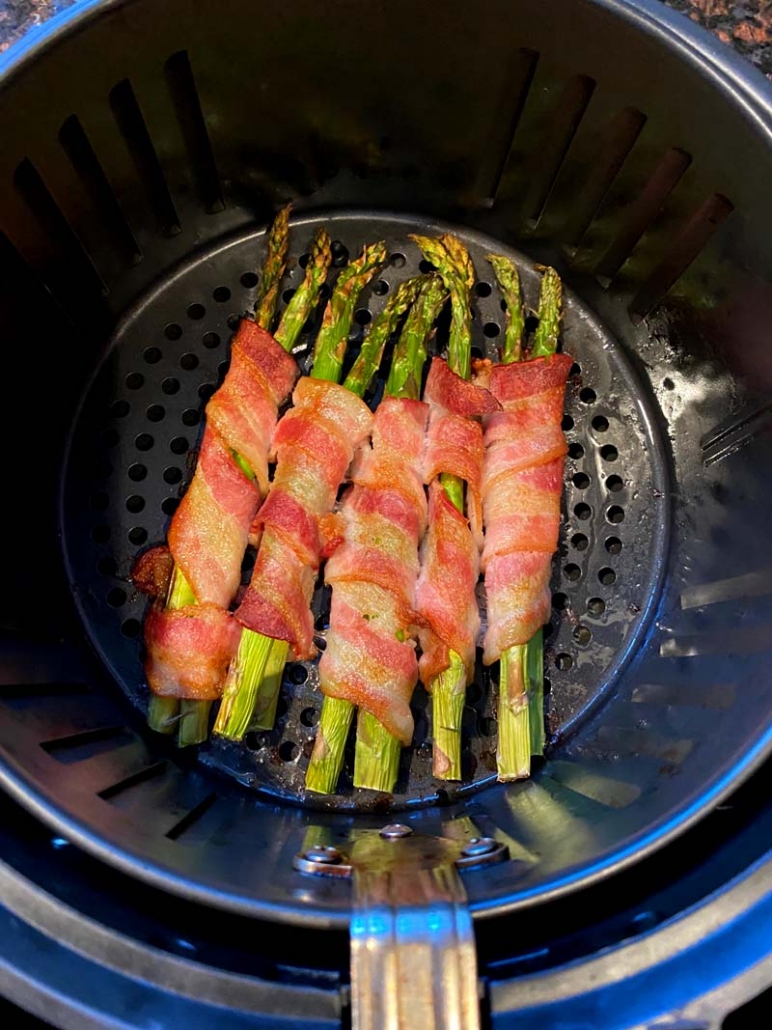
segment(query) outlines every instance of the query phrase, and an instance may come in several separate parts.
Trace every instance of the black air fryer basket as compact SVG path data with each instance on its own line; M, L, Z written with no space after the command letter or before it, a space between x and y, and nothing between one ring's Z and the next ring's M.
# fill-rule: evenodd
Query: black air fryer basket
M564 899L647 857L693 825L762 763L772 740L771 416L772 113L765 85L692 30L680 39L646 0L488 0L484 3L379 2L108 0L84 5L18 54L0 82L0 229L3 372L4 585L0 598L0 777L10 795L60 834L129 877L222 912L333 932L349 927L353 893L349 879L306 875L292 864L312 843L346 849L360 836L397 819L425 837L496 839L509 857L462 875L473 917L483 921ZM495 784L495 675L472 686L464 716L466 782L450 786L431 779L427 697L415 695L416 741L404 756L394 798L359 798L346 779L335 798L310 802L301 789L321 700L314 665L288 666L275 731L181 753L146 730L140 635L146 605L128 578L132 562L148 545L161 542L192 471L206 401L227 371L230 335L253 302L266 225L287 200L294 200L288 290L302 277L303 255L317 226L329 227L339 267L366 241L386 239L391 261L381 277L389 289L419 268L420 256L407 233L452 230L465 239L476 265L475 346L494 354L504 312L484 254L497 250L518 258L528 304L535 305L539 263L554 264L568 284L562 346L574 358L564 425L569 445L560 546L553 566L553 616L546 632L548 754L529 782ZM382 288L366 292L356 318L360 333L387 300Z

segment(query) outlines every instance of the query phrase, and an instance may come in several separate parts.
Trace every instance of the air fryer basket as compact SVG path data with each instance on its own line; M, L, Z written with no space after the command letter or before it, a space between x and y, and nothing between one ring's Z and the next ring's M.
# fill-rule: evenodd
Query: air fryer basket
M700 53L653 22L646 2L448 2L376 2L195 4L132 0L93 4L6 72L0 93L2 295L5 583L0 603L2 781L13 794L62 833L134 875L209 903L282 920L345 926L351 913L349 884L301 878L291 859L311 839L346 844L359 830L383 825L390 800L361 799L347 786L330 804L306 804L299 789L319 700L312 668L289 667L279 728L240 747L212 745L181 755L145 730L140 646L143 606L127 579L132 558L161 538L188 475L205 400L226 369L229 332L252 298L263 229L278 204L294 199L293 255L299 259L317 223L329 224L341 261L367 238L386 237L393 260L382 278L390 287L420 261L406 232L451 226L470 243L480 281L475 304L476 346L492 348L502 317L483 256L494 245L517 254L533 300L535 262L555 263L569 286L563 345L576 361L568 398L565 516L553 580L554 612L548 644L550 754L531 781L505 787L492 784L493 713L490 683L473 687L466 714L469 783L457 790L430 780L421 738L406 756L393 805L416 830L434 835L489 835L508 845L510 860L467 878L472 909L485 916L567 891L652 850L699 817L758 764L770 747L771 564L767 556L772 372L765 331L769 318L771 112L709 48ZM361 326L383 300L376 290L362 302ZM428 732L421 694L416 697L419 731Z

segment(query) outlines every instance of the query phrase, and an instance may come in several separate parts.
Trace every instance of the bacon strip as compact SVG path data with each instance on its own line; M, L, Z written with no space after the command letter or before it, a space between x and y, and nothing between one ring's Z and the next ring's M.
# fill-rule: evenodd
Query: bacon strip
M417 591L417 602L421 617L419 635L422 651L420 673L422 681L428 688L435 678L451 664L450 651L455 651L462 659L467 670L467 682L471 682L474 672L476 639L481 625L475 592L480 566L479 550L466 519L451 503L439 481L435 480L430 487L429 529L421 549L421 571Z
M419 569L418 546L426 526L427 508L422 482L424 440L429 412L428 404L408 399L385 398L377 409L372 428L372 446L361 451L353 473L354 485L345 498L341 511L342 541L327 562L326 580L333 588L327 646L319 665L321 688L327 696L345 699L374 715L383 726L406 746L413 737L413 720L409 704L419 673L413 637L415 617L415 587Z
M145 670L150 689L156 694L194 700L214 700L220 696L222 681L238 645L240 629L228 612L214 604L204 603L171 610L154 607L148 613L145 624L145 639L147 651Z
M293 408L281 419L272 437L271 452L278 464L270 492L258 514L253 528L262 532L262 540L249 586L236 613L237 620L249 630L289 642L295 660L315 655L310 600L324 542L320 530L320 521L329 514L336 500L338 490L357 449L369 432L373 416L362 400L340 385L304 377L293 392Z
M194 477L172 521L168 536L171 552L199 602L211 602L227 608L239 587L241 565L248 540L250 526L267 487L267 468L270 437L276 422L278 406L288 395L298 375L297 364L267 332L251 321L242 320L231 347L231 366L223 384L210 400L206 408L207 426ZM234 451L242 456L256 475L253 483L234 461Z
M237 593L252 520L268 485L268 452L280 405L290 393L298 375L297 365L269 333L250 320L242 320L231 346L230 368L222 385L207 404L205 430L194 476L173 518L168 535L169 551L157 550L139 558L133 574L138 586L155 596L162 605L171 571L176 562L199 603L173 612L156 607L148 614L145 625L146 673L149 686L155 693L189 699L212 700L220 696L224 675L238 643L240 629L226 610ZM254 482L237 463L234 455L242 457L254 473Z
M557 547L564 458L567 449L561 428L566 383L572 362L570 356L560 354L492 368L489 387L504 409L488 417L485 430L485 460L482 485L485 532L482 566L485 574L488 624L484 640L484 662L491 665L512 645L525 644L549 618L551 557Z
M446 362L435 358L432 362L424 394L430 404L431 412L424 472L424 480L430 483L429 529L421 551L421 570L417 590L417 605L420 613L419 638L423 652L420 663L421 680L428 688L437 675L449 667L451 649L463 659L469 683L474 675L476 637L479 631L479 615L475 591L479 570L479 551L482 544L482 508L481 495L484 452L482 426L474 417L499 411L499 403L486 389L462 379L450 370ZM469 521L452 506L436 478L442 473L450 473L466 481Z

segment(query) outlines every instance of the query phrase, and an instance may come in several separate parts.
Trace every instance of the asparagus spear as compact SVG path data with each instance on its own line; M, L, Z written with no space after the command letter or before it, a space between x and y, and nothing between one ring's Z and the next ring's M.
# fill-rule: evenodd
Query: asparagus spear
M288 203L277 215L272 226L267 243L267 252L254 309L254 320L260 327L270 331L276 312L281 284L286 268L288 248L289 221L292 205Z
M543 635L540 629L528 644L511 646L501 655L499 692L497 765L499 780L513 780L530 776L531 754L542 755L544 745L543 694ZM516 266L507 257L489 256L507 304L507 325L501 358L503 364L522 359L522 336L524 321L520 287ZM548 356L557 350L562 290L560 278L553 268L544 268L538 310L540 322L534 337L531 357Z
M393 357L386 392L395 397L416 398L420 392L421 373L426 360L428 337L445 301L446 293L441 276L432 276L425 284L407 319ZM397 778L401 745L370 712L361 709L358 716L354 776L354 786L389 793L393 790Z
M292 205L288 204L278 212L269 232L266 255L255 311L255 320L262 328L269 328L275 316L281 282L285 272L288 248L289 220ZM205 739L208 731L208 720L211 703L181 701L176 698L151 695L147 719L149 727L157 732L171 734L179 726L178 742L180 746L200 742ZM180 569L175 565L171 578L167 600L167 608L174 610L196 603L195 595ZM239 454L234 454L234 458L250 476L251 472Z
M506 324L504 342L501 352L500 359L503 365L518 361L522 358L522 342L525 320L519 277L516 266L509 258L490 254L487 259L492 265L504 299L506 303Z
M244 629L237 654L227 676L222 701L214 729L215 733L232 740L242 739L256 711L258 717L257 728L268 729L273 727L283 670L289 651L289 643ZM355 307L362 290L382 266L388 256L384 242L364 247L360 256L349 264L339 276L327 307L315 347L312 374L316 378L338 383L340 377ZM276 337L281 342L281 326Z
M312 243L309 260L304 279L288 304L274 338L288 353L292 351L305 322L316 303L331 262L331 241L326 230L319 230ZM210 702L193 702L182 702L178 746L200 743L207 739ZM254 640L240 655L242 674L248 678L257 669L263 669L265 665L263 651ZM269 241L270 275L274 275L278 269L277 262L271 259L278 253L286 255L286 248ZM266 298L273 297L274 310L278 299L278 290L271 281L266 287ZM252 473L243 457L234 452L233 458L248 475ZM269 323L274 319L269 306L266 302L263 315Z
M306 776L306 788L317 793L329 794L334 791L342 766L345 746L355 707L346 700L324 697L315 743ZM364 394L381 360L385 344L396 329L400 318L406 309L415 302L423 281L419 278L406 281L398 286L381 314L376 320L344 385L360 396ZM400 382L408 392L420 388L421 371L426 353L423 338L429 333L430 321L421 337L415 305L411 311L401 335L396 358L397 369L393 361L389 381L395 389ZM400 747L396 741L396 761L394 755L393 738L389 737L385 750L385 758L395 779ZM415 364L406 368L405 351L409 345L412 350ZM420 309L428 318L428 311L422 302ZM422 289L421 300L425 302L426 295ZM436 317L436 310L431 321Z
M469 379L471 372L471 311L468 298L469 290L474 282L474 270L466 248L456 238L446 234L439 240L418 236L411 237L419 246L427 259L435 264L450 294L451 300L451 326L448 350L448 364L460 378ZM466 687L466 669L460 655L450 650L450 666L438 676L431 685L433 725L433 773L437 778L453 780L461 779L461 727ZM463 514L464 510L464 482L455 475L442 473L441 482L449 501Z

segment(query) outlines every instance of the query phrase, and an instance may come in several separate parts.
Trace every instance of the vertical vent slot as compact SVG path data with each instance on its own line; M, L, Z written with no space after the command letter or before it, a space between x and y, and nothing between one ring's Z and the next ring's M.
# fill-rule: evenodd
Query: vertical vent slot
M167 185L161 165L131 84L128 79L124 79L111 90L109 99L114 116L136 168L161 231L169 235L174 235L180 231L180 222Z
M206 796L182 818L177 822L166 832L165 836L169 839L174 841L178 840L199 821L204 817L214 804L217 799L216 793L212 792Z
M625 224L600 261L596 270L596 276L603 286L607 286L625 262L644 233L661 211L668 197L691 164L691 156L678 148L667 151L635 202L631 206Z
M644 114L633 108L625 108L614 118L609 136L589 174L583 194L576 201L573 216L566 234L567 245L572 249L578 246L596 215L610 188L637 140L647 120Z
M63 123L58 136L62 146L99 215L101 223L108 234L112 244L125 260L133 264L142 258L140 248L124 215L120 205L88 138L77 116L73 115Z
M31 161L26 158L19 164L14 174L14 186L38 223L54 254L55 268L50 269L53 276L61 285L61 291L73 299L88 296L104 296L106 288L90 257ZM48 279L49 269L42 272L44 278Z
M527 49L519 49L514 53L510 68L510 81L504 108L501 115L502 123L509 112L509 129L499 163L494 172L489 187L483 184L484 180L480 182L482 195L493 198L497 196L511 154L513 143L531 87L539 57L537 52ZM510 103L514 96L514 104Z
M716 194L707 199L698 209L679 234L661 262L643 285L632 302L630 312L634 317L641 318L656 305L698 256L718 228L733 210L733 205L726 197Z
M182 131L194 175L203 204L210 214L224 209L224 202L213 150L207 128L187 51L179 51L169 58L164 67L168 87Z
M523 218L528 228L535 228L542 214L556 179L587 108L595 88L595 81L585 76L577 76L567 82L552 116L544 145L538 148L538 160L533 163L529 180L529 186L523 208Z
M166 762L162 760L139 770L112 784L98 791L97 796L107 801L112 800L132 788L166 773L168 767Z

